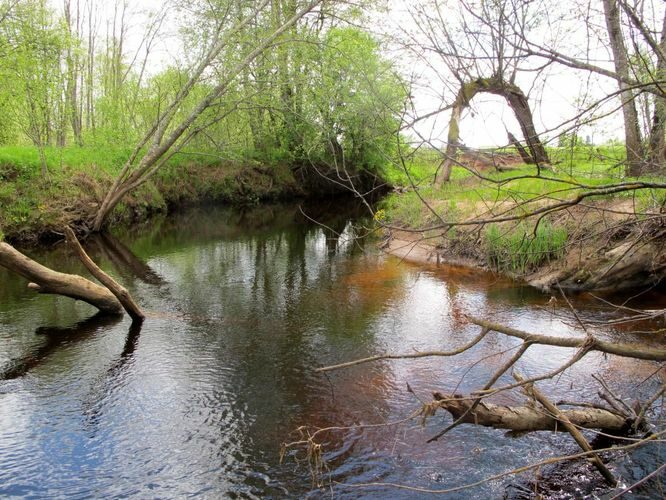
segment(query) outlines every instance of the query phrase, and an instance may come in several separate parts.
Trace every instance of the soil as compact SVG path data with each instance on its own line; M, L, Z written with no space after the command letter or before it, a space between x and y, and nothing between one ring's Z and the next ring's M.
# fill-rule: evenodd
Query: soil
M648 286L655 286L666 278L666 218L662 213L646 214L639 218L635 216L633 202L629 200L611 200L578 205L552 215L547 219L552 226L566 228L569 237L562 256L524 273L503 270L503 274L549 292L556 287L571 290L619 291ZM410 231L409 228L388 231L382 247L386 252L405 260L426 265L448 265L467 266L487 270L494 270L485 245L481 226L457 226L454 232L441 231L428 234ZM472 213L466 220L489 219L488 206L478 203L473 206L462 207L466 213ZM511 207L504 201L501 206L491 207L494 213L505 211Z

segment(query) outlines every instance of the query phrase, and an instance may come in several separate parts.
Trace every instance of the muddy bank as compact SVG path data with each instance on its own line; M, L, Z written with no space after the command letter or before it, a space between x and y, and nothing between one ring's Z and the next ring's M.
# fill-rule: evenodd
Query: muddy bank
M286 200L337 196L349 193L342 186L327 179L325 169L308 166L265 165L254 162L225 162L213 165L192 163L175 167L166 166L150 181L128 194L112 213L109 222L109 226L146 221L152 216L176 211L186 206L210 203L226 204L239 206ZM13 178L12 195L5 198L0 197L0 237L12 243L30 243L63 239L62 231L65 226L82 227L94 216L113 180L111 176L102 172L91 173L64 166L62 174L48 179L21 179L18 174ZM381 188L382 181L371 174L363 174L353 180L369 190Z
M561 249L553 252L537 264L526 265L521 269L512 269L503 263L516 261L517 257L509 244L501 248L502 243L492 242L482 226L469 229L457 227L455 232L445 231L435 234L396 230L387 231L382 247L388 253L408 261L433 266L443 265L466 266L496 272L527 283L543 291L551 291L558 287L574 291L601 291L612 292L637 288L648 288L664 283L666 276L666 217L660 213L635 215L625 203L607 203L576 207L548 220L551 232L560 231L567 235ZM499 225L498 238L508 238L512 228L505 228ZM527 241L531 234L526 230L524 237Z

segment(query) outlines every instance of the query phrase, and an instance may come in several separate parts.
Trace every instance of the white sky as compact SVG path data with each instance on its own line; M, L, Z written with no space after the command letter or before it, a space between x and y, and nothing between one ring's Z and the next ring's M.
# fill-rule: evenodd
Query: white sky
M530 90L534 81L532 73L519 74L516 83L528 94L537 130L546 138L552 138L557 145L556 137L562 129L552 130L578 114L583 91L588 103L617 90L615 82L605 78L557 65L547 68L548 76L543 87ZM511 110L501 97L488 94L478 94L471 102L460 123L460 138L466 145L474 147L507 145L506 128L521 140L520 129ZM422 75L418 80L422 87L414 95L419 114L425 114L452 101L453 95L449 89L443 104L437 88L442 86L437 73L446 75L447 71L434 54L429 59L428 63L437 69L428 68L425 63L405 55L404 50L398 50L390 55L410 71ZM603 33L603 27L594 26L588 31L582 22L569 20L567 33L562 34L565 45L574 52L580 47L589 47L595 58L595 64L612 70L613 66L606 49L595 30ZM417 0L387 0L390 11L387 23L383 24L383 31L395 34L400 37L400 31L414 31L415 23L409 11L415 6L425 4ZM582 126L578 131L579 138L588 138L596 144L612 139L622 138L623 132L621 115L617 114L588 126ZM435 118L420 123L416 128L421 135L432 139L434 145L446 141L449 113L443 112ZM562 0L564 11L580 4L569 0ZM612 100L603 109L608 111L618 104L619 100ZM478 77L489 77L488 73Z
M548 131L577 114L576 103L580 101L581 90L588 88L589 99L615 90L615 82L594 76L588 85L589 74L553 65L543 90L529 94L536 125L539 132ZM500 97L482 94L474 98L461 123L461 140L466 144L474 147L506 145L507 140L505 127L520 139L520 129L508 106ZM414 88L414 99L420 113L428 113L442 106L439 88L443 87L436 74L421 61L416 61L404 52L397 52L392 48L386 56L399 62L406 71L420 75L419 85ZM176 9L170 8L168 21L163 26L163 35L152 50L147 67L150 73L154 73L166 66L182 61L182 47L178 35L178 26L186 21ZM136 0L128 2L129 36L125 45L129 60L140 44L146 20L151 12L163 12L170 3L166 0ZM410 6L424 3L417 0L385 0L390 8L389 14L373 14L373 28L378 34L395 33L402 29L408 29L413 21L406 11ZM580 129L579 136L588 137L596 143L622 136L621 118L617 115ZM440 144L446 140L449 113L444 112L436 117L419 123L417 129L420 134ZM113 17L114 5L124 0L79 0L82 5L92 1L98 18L98 31L102 35ZM588 43L591 38L593 44L601 43L583 29L574 25L569 31L567 42L572 46ZM598 64L613 68L604 47L597 49L599 59ZM529 74L519 78L518 83L527 93L531 83ZM561 0L573 9L580 4L571 0ZM63 4L58 0L52 0L54 7L59 8ZM558 131L545 132L547 137L555 137ZM450 101L452 97L450 92L444 97ZM445 73L440 64L438 71Z

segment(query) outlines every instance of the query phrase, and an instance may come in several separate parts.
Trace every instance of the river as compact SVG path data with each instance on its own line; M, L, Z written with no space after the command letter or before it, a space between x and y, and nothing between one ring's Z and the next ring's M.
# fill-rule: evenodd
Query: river
M479 330L464 319L468 313L525 330L563 335L584 334L563 300L549 302L550 296L488 273L454 268L416 266L382 254L364 238L363 219L350 201L339 201L299 206L264 206L244 211L204 206L87 242L89 254L129 289L149 316L141 328L132 327L128 318L98 318L90 306L66 298L34 295L23 280L0 269L0 495L32 498L137 497L314 497L421 498L423 493L381 485L357 486L361 483L393 483L436 490L463 485L544 458L578 451L567 434L536 433L516 438L497 430L463 424L432 445L424 442L452 420L446 413L391 426L357 428L354 424L378 424L401 421L428 400L433 390L465 393L479 388L502 363L517 341L494 334L459 357L374 362L323 375L315 368L370 355L430 349L447 350L469 341ZM660 385L656 364L590 353L585 360L555 379L538 384L552 399L594 400L599 386L590 376L597 373L625 396L644 397ZM345 427L319 435L324 466L316 488L301 448L291 448L280 462L281 444L299 439L297 427ZM632 484L665 460L659 443L611 464L625 484ZM570 350L532 347L517 366L528 377L556 367L573 355ZM518 479L506 478L449 496L454 498L519 496L534 472ZM35 259L60 271L87 274L62 244L47 250L25 250ZM614 310L589 295L572 299L581 319L589 323L616 317ZM591 332L606 339L654 341L652 334L634 334L621 326L590 325ZM663 292L651 292L632 302L646 308L666 306ZM643 486L633 497L653 497L664 486L658 479ZM494 399L503 404L520 404L524 397L510 392ZM514 380L506 374L499 384Z

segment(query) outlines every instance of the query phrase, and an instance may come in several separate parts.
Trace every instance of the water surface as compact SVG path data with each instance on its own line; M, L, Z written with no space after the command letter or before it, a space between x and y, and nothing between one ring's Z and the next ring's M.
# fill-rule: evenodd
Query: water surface
M421 493L378 486L351 488L358 483L387 482L437 489L462 485L551 455L577 451L568 436L536 433L517 439L491 429L462 425L434 444L424 442L451 421L447 414L388 427L343 429L322 435L325 489L313 487L308 467L292 452L280 463L280 444L298 439L298 426L329 427L393 422L403 419L429 399L433 390L465 393L479 388L513 351L517 341L494 334L460 357L372 363L325 375L314 373L317 367L381 353L433 349L448 350L471 339L479 330L464 319L467 313L538 333L582 335L581 329L561 301L548 304L551 297L488 274L444 267L423 268L381 255L363 239L363 221L350 201L304 206L303 211L326 226L313 224L296 205L239 211L209 206L88 242L89 254L127 287L149 315L142 328L132 327L128 319L99 318L90 306L61 297L38 296L25 288L25 281L0 269L0 496L49 497L257 497L312 496L421 497ZM574 368L539 386L555 399L595 400L597 387L589 375L598 374L629 396L646 395L660 383L655 364L591 354ZM664 462L661 447L654 446L613 465L628 484ZM528 377L556 367L574 354L569 350L533 347L517 367ZM36 259L63 272L86 273L62 244L48 250L25 250ZM575 302L582 320L597 321L614 317L612 310L592 297L577 297ZM654 342L652 334L635 335L620 327L597 326L593 334L614 340ZM458 496L502 497L510 480L492 482ZM665 307L663 294L652 293L639 298L641 307ZM521 394L499 395L495 402L521 404ZM641 490L647 497L657 492L658 480ZM507 374L499 384L513 381Z

